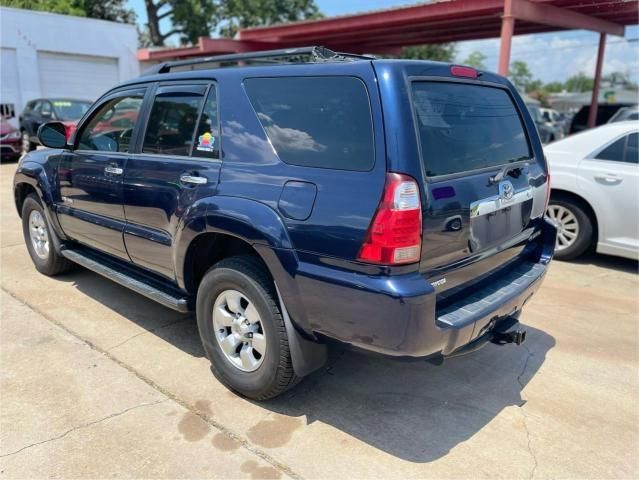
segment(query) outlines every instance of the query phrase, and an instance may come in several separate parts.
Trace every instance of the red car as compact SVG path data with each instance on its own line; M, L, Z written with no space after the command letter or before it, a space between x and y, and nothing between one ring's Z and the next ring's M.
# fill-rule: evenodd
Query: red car
M8 121L1 117L0 122L0 158L3 160L17 159L21 154L22 140L21 134L19 130L11 125Z

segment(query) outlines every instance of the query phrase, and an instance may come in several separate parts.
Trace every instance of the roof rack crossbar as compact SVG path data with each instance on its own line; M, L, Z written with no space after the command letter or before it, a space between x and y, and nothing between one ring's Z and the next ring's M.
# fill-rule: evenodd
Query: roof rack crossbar
M225 63L256 60L266 60L274 58L288 58L305 55L309 55L312 59L311 62L318 62L334 60L361 59L373 60L376 57L346 53L338 53L324 47L318 46L312 46L310 47L302 47L241 53L227 54L208 57L166 62L153 66L144 72L143 76L166 73L170 72L174 68L209 63Z

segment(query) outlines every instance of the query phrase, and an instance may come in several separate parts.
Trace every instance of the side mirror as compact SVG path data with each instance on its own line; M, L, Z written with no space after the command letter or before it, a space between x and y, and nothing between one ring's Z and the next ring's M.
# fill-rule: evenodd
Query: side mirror
M41 144L47 147L54 148L65 148L67 145L66 129L63 123L55 121L42 124L38 129L37 136Z

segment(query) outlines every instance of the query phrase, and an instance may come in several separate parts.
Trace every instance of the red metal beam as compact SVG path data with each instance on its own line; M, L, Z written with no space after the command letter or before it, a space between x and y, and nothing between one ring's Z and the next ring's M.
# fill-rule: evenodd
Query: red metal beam
M624 26L598 18L594 16L584 14L564 8L560 8L552 5L536 3L526 0L512 0L512 15L517 19L525 20L538 23L557 26L568 29L581 29L595 31L614 35L623 36L625 31Z
M588 119L588 127L591 128L595 126L597 115L599 94L602 72L605 47L606 34L601 32L600 36L596 66L594 82Z
M515 18L513 15L513 3L518 0L504 0L504 13L502 18L502 22L500 38L500 45L498 65L498 73L503 76L508 76L511 52L512 38L514 32Z

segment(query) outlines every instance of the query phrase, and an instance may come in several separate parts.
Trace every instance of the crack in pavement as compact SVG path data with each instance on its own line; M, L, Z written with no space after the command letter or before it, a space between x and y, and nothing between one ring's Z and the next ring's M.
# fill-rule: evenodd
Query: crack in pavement
M159 385L149 378L145 376L130 365L122 361L108 351L104 349L70 329L65 325L22 298L15 294L4 286L0 286L0 289L31 309L39 314L48 321L57 326L75 338L83 342L92 349L100 353L118 365L125 369L137 378L183 407L193 414L200 418L212 427L226 435L240 444L244 449L253 454L272 466L277 470L296 480L302 480L303 477L286 464L280 462L268 454L252 444L244 437L234 432L219 422L200 412L184 400Z
M533 461L533 466L529 475L529 480L534 478L538 465L538 461L535 453L532 447L532 436L527 424L528 416L524 408L525 404L521 404L519 409L523 417L523 423L527 439L527 449ZM522 369L517 378L521 392L523 395L524 385L521 379L527 368L530 360L534 355L526 345L522 345L526 350L528 354Z
M3 458L15 455L30 448L55 441L63 438L75 431L93 426L104 421L121 416L135 409L156 405L169 400L169 398L165 398L154 402L141 404L127 408L119 412L115 412L100 419L85 423L69 429L57 436L41 441L30 444L10 453L0 455L0 458Z
M152 329L147 329L132 336L119 343L114 346L108 348L106 352L110 352L115 349L140 336L151 333L154 333L166 327L168 327L188 320L192 320L192 316L187 316L189 317L173 320L157 327L151 328Z

